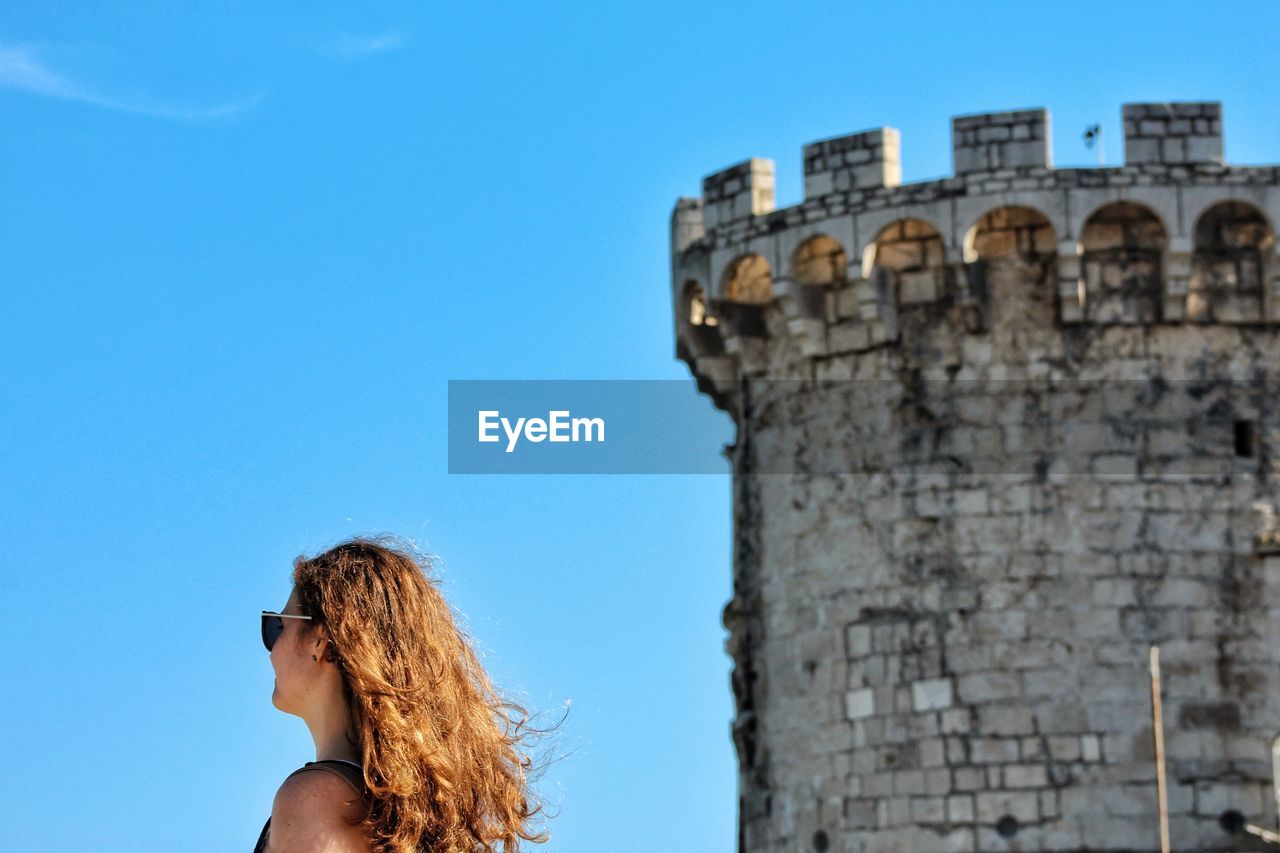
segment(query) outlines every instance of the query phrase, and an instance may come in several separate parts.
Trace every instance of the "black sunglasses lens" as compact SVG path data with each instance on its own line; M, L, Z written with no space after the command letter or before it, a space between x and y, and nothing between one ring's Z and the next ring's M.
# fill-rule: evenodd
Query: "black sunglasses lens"
M275 643L283 631L283 619L279 616L268 614L262 614L262 637L264 645L270 653Z

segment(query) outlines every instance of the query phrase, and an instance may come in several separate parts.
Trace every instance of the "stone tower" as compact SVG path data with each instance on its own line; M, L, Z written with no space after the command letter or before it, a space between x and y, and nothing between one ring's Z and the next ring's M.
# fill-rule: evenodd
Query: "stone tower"
M773 161L754 158L704 178L701 198L680 198L671 219L676 355L688 364L700 390L735 419L733 595L724 610L737 711L732 731L740 768L740 851L1158 851L1159 846L1150 648L1160 647L1168 811L1175 851L1265 849L1242 826L1277 827L1270 756L1280 728L1280 533L1276 526L1276 461L1280 456L1280 274L1274 228L1280 220L1280 167L1224 165L1219 103L1125 104L1123 167L1053 169L1048 112L1040 108L953 118L953 177L902 185L897 130L885 127L804 146L804 202L775 210Z

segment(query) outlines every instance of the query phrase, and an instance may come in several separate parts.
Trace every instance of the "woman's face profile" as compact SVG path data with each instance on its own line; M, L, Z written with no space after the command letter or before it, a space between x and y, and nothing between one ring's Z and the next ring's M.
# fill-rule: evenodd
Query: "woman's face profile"
M272 703L278 709L287 713L299 714L304 705L305 697L310 687L308 676L315 670L304 665L310 662L309 644L300 644L299 633L305 629L305 620L284 619L282 632L270 652L270 659L275 675ZM295 590L291 592L285 605L279 612L286 614L301 614Z

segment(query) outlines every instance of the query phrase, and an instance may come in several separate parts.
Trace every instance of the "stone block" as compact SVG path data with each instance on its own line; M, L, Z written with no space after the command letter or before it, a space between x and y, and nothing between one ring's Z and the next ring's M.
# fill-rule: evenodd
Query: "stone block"
M1021 822L1032 823L1038 820L1040 815L1038 797L1034 792L981 792L975 795L977 822L993 825L1006 816L1010 816Z
M974 799L972 795L961 794L947 797L946 802L947 819L953 823L968 823L973 821L975 816Z
M1019 749L1017 740L1004 738L976 737L970 740L970 760L977 764L1009 763L1017 761L1019 757Z
M1022 765L1011 765L1003 768L1003 785L1008 788L1021 788L1044 787L1048 785L1048 778L1047 771L1044 765L1036 764L1026 764Z
M952 682L948 677L944 679L932 679L917 681L911 685L914 710L918 712L944 709L951 707L953 700L953 693Z
M870 688L860 688L847 691L845 697L846 717L850 719L857 719L871 716L875 712L874 691Z

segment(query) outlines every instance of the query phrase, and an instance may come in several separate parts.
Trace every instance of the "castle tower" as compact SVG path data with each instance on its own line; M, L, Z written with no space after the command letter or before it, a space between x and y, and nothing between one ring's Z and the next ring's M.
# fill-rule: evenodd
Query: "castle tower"
M1159 849L1150 648L1160 647L1169 820L1175 851L1256 849L1243 824L1277 828L1270 756L1280 728L1280 532L1275 528L1276 462L1280 455L1280 267L1274 231L1280 220L1280 167L1224 165L1219 103L1125 104L1125 164L1121 167L1053 169L1046 109L955 117L952 124L954 177L902 185L897 130L884 127L804 147L804 202L775 210L773 162L756 157L704 178L701 198L680 198L671 219L676 352L712 401L735 419L733 596L724 610L737 711L732 731L740 768L740 851L1142 851Z

